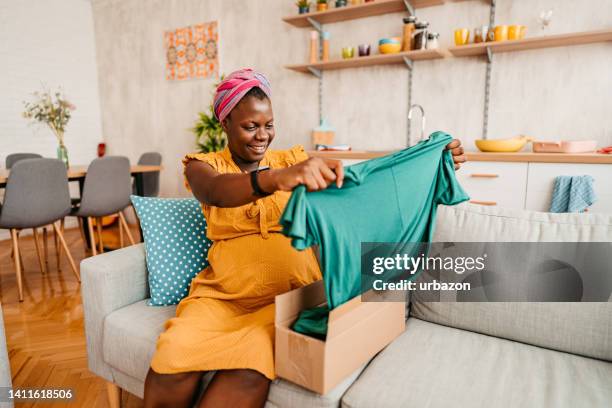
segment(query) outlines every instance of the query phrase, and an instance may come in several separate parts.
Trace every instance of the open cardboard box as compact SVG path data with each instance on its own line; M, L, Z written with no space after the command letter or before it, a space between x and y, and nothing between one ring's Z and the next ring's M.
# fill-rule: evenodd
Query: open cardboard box
M277 296L275 300L275 365L276 375L320 394L325 394L369 360L405 330L405 302L371 301L362 303L360 295L331 311L329 315L327 338L323 341L294 331L290 328L302 310L326 304L324 282L320 280L311 284ZM374 295L384 299L384 293Z

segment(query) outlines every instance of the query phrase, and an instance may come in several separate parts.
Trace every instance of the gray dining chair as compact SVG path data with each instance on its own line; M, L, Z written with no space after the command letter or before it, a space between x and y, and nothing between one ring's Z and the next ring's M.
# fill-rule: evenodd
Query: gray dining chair
M156 197L159 195L160 181L160 171L148 172L141 175L143 184L143 197ZM160 153L156 152L146 152L141 155L138 161L138 165L154 165L159 166L162 162L162 157ZM133 188L133 194L136 194L136 186L134 183Z
M21 160L35 158L42 158L42 155L35 153L12 153L7 156L5 160L5 166L7 170L11 169L15 163ZM48 259L47 240L47 229L43 227L43 241L44 253L45 265ZM10 257L14 257L14 252L12 252ZM22 259L19 260L22 262L22 269L24 269ZM57 248L57 237L55 241Z
M9 229L11 234L19 296L19 300L23 302L22 267L18 238L17 234L19 230L32 228L34 232L35 243L41 269L45 273L44 263L42 259L37 229L44 226L51 225L68 257L72 270L80 283L80 276L65 240L62 232L57 223L71 211L70 199L66 167L60 160L44 158L21 160L13 165L6 184L4 202L0 212L0 228Z
M94 159L88 167L85 179L80 204L69 214L86 219L92 253L97 256L96 243L93 228L93 219L96 219L99 247L99 251L103 253L102 228L102 217L117 214L119 218L119 226L120 246L123 246L123 232L125 231L131 244L135 243L122 211L131 204L130 198L132 187L129 161L126 157L118 156L107 156L100 158Z
M25 159L38 158L42 158L42 155L34 153L14 153L8 155L5 160L5 165L6 169L11 169L14 164L19 161Z

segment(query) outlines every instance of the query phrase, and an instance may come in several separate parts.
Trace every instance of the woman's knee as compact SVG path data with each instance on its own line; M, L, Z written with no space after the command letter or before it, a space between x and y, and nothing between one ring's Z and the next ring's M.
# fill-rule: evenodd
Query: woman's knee
M260 373L254 370L248 369L234 369L232 370L223 370L216 373L213 381L215 385L219 385L223 387L231 387L235 393L256 395L262 393L267 393L270 384L270 380Z
M153 407L190 407L194 403L203 372L191 372L171 374L160 374L150 368L145 381L144 405L146 408Z
M266 388L269 386L270 380L268 379L262 374L254 370L246 369L241 369L239 370L232 370L234 376L236 376L241 387L248 389L259 389L263 387Z
M199 383L203 374L202 372L189 372L170 374L163 374L155 372L153 369L149 369L145 382L145 389L150 387L167 389L180 388L195 388Z

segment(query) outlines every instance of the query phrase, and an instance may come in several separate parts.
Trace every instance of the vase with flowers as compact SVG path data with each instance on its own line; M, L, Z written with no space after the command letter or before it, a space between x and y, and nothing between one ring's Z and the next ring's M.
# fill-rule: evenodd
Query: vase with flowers
M74 105L68 101L60 91L53 93L45 89L43 92L34 92L34 101L30 102L24 102L24 108L23 117L34 122L46 124L58 139L57 158L63 162L68 169L69 163L68 152L64 143L64 135L66 127L71 117L71 112L76 109Z

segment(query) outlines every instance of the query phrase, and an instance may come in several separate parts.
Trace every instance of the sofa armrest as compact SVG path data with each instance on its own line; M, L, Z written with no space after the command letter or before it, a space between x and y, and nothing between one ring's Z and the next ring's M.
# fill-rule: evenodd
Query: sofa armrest
M8 394L8 389L12 388L11 382L11 378L10 362L8 356L4 326L2 308L0 304L0 395L4 401ZM12 402L6 402L2 403L0 400L0 407L5 408L11 408L14 406Z
M81 277L82 281L81 290L84 309L84 316L89 370L109 381L114 382L111 368L103 359L103 339L104 319L112 312L134 303L146 299L149 295L145 259L144 244L139 244L118 250L85 259L81 263Z

